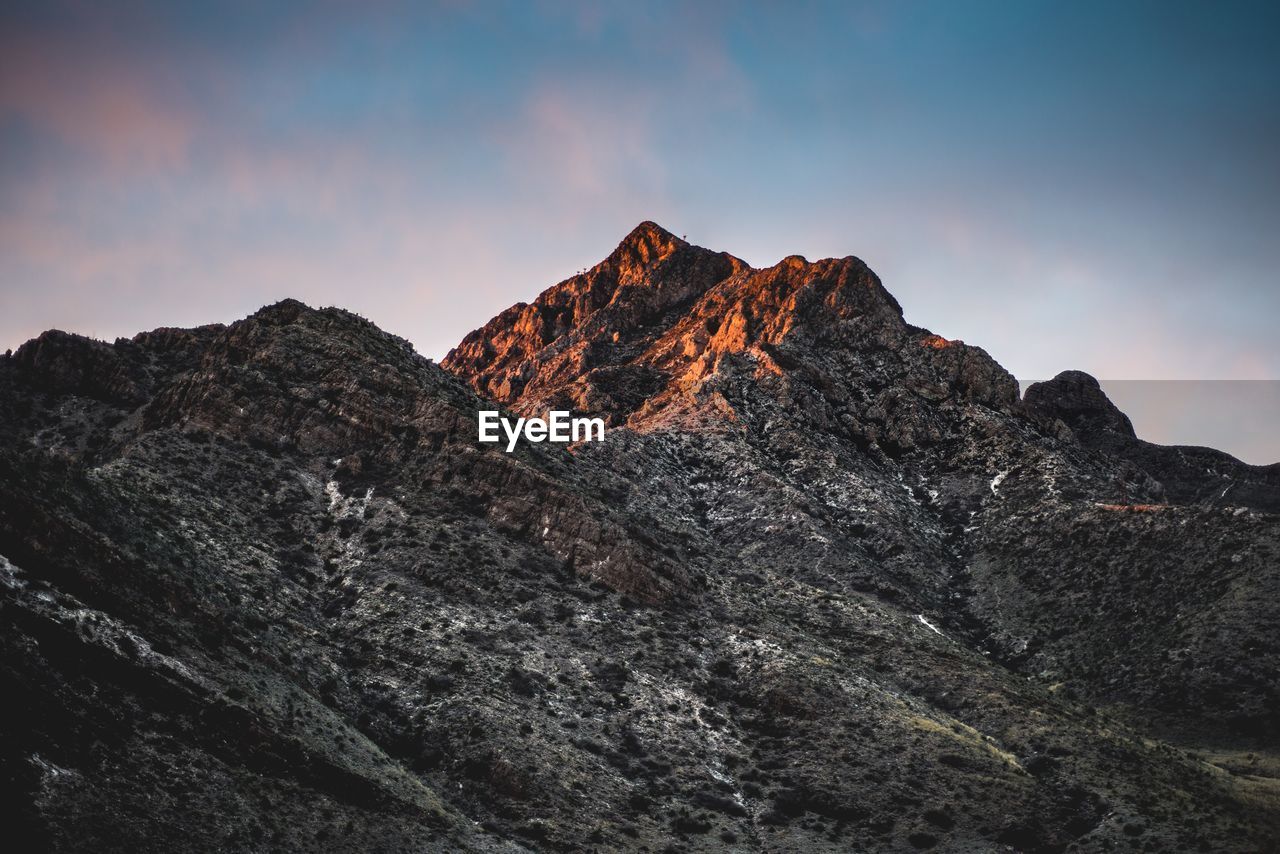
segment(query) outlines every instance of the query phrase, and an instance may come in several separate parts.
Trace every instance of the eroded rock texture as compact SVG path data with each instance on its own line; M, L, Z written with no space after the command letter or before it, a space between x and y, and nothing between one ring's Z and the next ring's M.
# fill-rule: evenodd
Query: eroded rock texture
M0 363L0 774L15 836L35 850L738 851L1261 851L1277 839L1277 618L1280 474L1204 449L1169 449L1143 443L1088 376L1069 372L1026 393L983 350L907 325L896 302L861 260L789 258L762 271L643 223L600 265L500 314L436 366L356 315L284 301L228 327L154 331L111 345L50 331ZM496 404L527 415L561 407L608 417L606 442L503 450L475 442L475 411Z

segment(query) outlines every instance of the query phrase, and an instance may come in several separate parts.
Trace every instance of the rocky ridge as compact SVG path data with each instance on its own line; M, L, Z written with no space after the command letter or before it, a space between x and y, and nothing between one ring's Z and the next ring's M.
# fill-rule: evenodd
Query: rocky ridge
M1155 447L1141 441L1088 376L1068 372L1025 393L983 350L915 328L861 260L788 258L767 270L687 243L644 222L600 265L498 315L436 366L358 316L286 300L233 325L157 331L107 344L51 331L0 362L0 682L13 702L0 720L0 768L19 831L49 850L946 850L950 851L1261 850L1277 835L1276 736L1277 467L1252 468L1214 451ZM562 407L609 418L606 442L500 450L475 442L475 411L495 403L526 415Z

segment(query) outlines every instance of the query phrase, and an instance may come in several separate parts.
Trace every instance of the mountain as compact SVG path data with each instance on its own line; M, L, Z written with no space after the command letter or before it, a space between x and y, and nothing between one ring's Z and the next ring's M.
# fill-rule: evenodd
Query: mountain
M0 681L0 776L12 834L35 850L740 851L1262 851L1280 836L1278 649L1280 467L1250 467L1218 452L1144 444L1090 376L1070 371L1026 391L981 349L914 327L861 260L788 258L763 270L642 223L600 264L495 317L436 365L355 314L286 300L229 326L158 330L110 344L50 331L0 361ZM513 453L476 440L476 411L500 407L521 416L565 408L607 419L606 440L565 445L521 443Z

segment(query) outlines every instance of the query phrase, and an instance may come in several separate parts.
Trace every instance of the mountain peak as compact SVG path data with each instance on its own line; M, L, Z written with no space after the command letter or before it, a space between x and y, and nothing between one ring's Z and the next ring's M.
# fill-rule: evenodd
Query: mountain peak
M743 371L808 383L820 375L841 379L817 379L818 385L845 385L864 368L885 363L857 355L870 348L902 354L897 367L945 390L938 393L974 396L999 407L1016 400L1016 383L983 352L961 346L937 353L922 365L917 332L904 323L901 308L863 261L853 257L810 262L796 254L767 269L754 269L738 258L687 243L651 221L641 222L602 263L547 290L532 303L514 306L468 336L441 364L468 382L482 395L528 413L560 407L596 412L619 424L633 417L657 424L671 412L704 413L721 406L707 389ZM880 387L893 383L888 375L875 379Z
M1033 384L1026 390L1024 401L1031 408L1044 414L1060 419L1078 434L1094 434L1103 433L1127 439L1135 439L1136 435L1130 419L1109 399L1096 378L1082 371L1069 370L1061 372L1051 380Z
M642 270L669 257L680 249L691 245L652 221L646 220L632 229L603 263L615 265L622 270Z
M548 288L532 302L515 304L469 335L441 361L443 367L463 377L486 396L510 405L537 376L563 370L563 377L570 379L600 365L604 349L627 350L639 347L672 320L678 307L687 305L739 271L750 269L741 259L690 244L650 220L636 226L607 258L589 269ZM558 362L558 368L549 368L548 359Z
M686 241L677 237L671 232L660 225L650 220L645 220L632 229L619 245L622 246L639 246L643 245L674 246L687 245Z

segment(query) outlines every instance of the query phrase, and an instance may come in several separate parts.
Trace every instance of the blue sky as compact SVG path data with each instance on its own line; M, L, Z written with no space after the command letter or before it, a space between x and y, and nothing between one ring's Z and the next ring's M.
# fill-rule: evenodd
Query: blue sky
M0 15L0 349L54 326L110 339L155 326L230 321L282 296L355 309L435 357L500 310L599 260L639 221L651 218L693 241L767 266L787 255L859 255L879 273L913 322L984 347L1022 380L1076 368L1110 379L1280 379L1273 329L1280 312L1280 5L1255 3L954 2L794 4L638 3L5 4Z

